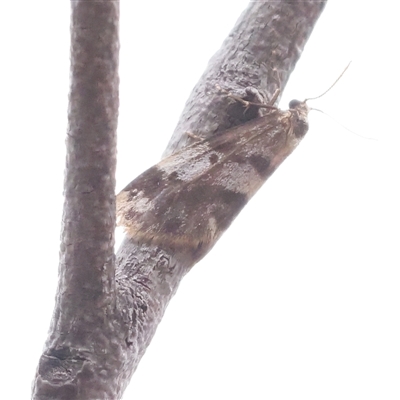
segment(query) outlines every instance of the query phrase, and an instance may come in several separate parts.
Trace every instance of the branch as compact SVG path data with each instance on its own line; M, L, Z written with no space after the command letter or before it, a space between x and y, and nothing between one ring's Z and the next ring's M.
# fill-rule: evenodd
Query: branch
M112 375L122 362L117 358L116 364L104 351L119 348L112 345L115 301L115 258L114 254L115 202L116 136L118 109L119 1L94 2L77 0L71 2L71 84L69 102L69 124L66 143L67 155L65 178L65 197L62 226L59 273L59 283L54 314L48 338L40 360L33 389L33 399L91 399L114 398L114 387L110 393L108 385L108 375Z
M325 6L326 1L295 1L281 0L272 2L266 1L250 2L249 6L242 14L220 49L211 59L206 70L193 90L186 104L174 133L164 154L166 156L193 142L192 138L185 133L190 132L204 138L238 125L244 122L242 108L236 103L228 111L224 97L219 95L215 88L218 85L234 94L249 100L245 89L250 88L259 93L262 99L270 100L278 88L282 93L290 76L317 21ZM260 114L246 113L246 119L252 119ZM255 98L255 102L260 102L260 98Z
M166 166L170 173L172 168L179 164L179 150L196 140L188 132L207 139L216 133L243 123L243 107L235 101L227 111L227 100L216 91L217 84L246 99L259 101L259 97L271 99L277 88L283 89L326 2L307 2L278 1L274 2L251 2L222 47L212 59L206 71L194 89L186 105L174 134L164 155L176 154L175 158L169 158L148 170L129 185L118 195L120 212L127 212L133 197L138 195L137 189L140 185L140 208L151 208L155 203L146 194L164 195L165 176L173 177L175 173L165 174ZM151 226L144 223L142 233L140 227L128 228L128 233L117 254L117 284L119 307L123 310L125 338L130 355L126 357L127 362L124 374L129 380L152 338L168 304L178 287L180 280L215 243L218 236L199 249L200 240L196 241L191 237L185 239L176 235L173 226L166 227L163 208L148 213L154 218L160 213ZM170 230L169 237L153 235L153 228ZM256 113L246 112L246 119L257 118L260 109L256 107ZM165 188L166 192L174 192L174 182L169 181L171 189ZM198 220L195 212L188 225ZM227 227L235 216L225 223ZM132 223L143 222L133 218ZM248 92L255 96L246 98ZM177 192L175 200L180 198Z
M72 73L65 201L60 262L60 278L51 330L39 365L33 390L33 399L119 399L152 338L168 304L184 275L215 243L219 236L210 239L206 246L194 245L182 235L179 241L158 239L145 234L126 237L117 254L115 273L113 259L115 138L117 108L118 2L94 2L81 0L72 3ZM267 111L257 107L243 115L243 106L234 102L227 108L227 99L215 91L216 83L234 95L255 103L271 98L277 88L283 89L326 2L280 1L271 2L252 2L243 14L219 52L214 56L188 101L165 155L176 153L194 140L188 131L206 139L225 129L239 126ZM143 181L150 189L160 187L160 174L152 174ZM286 124L292 124L291 114L276 113L279 118L283 117ZM123 199L136 194L129 190L122 192ZM226 229L234 217L233 213L224 222ZM257 138L261 136L256 123L252 125ZM230 130L232 143L238 138ZM178 157L173 158L175 167L180 163ZM236 196L241 206L241 196Z

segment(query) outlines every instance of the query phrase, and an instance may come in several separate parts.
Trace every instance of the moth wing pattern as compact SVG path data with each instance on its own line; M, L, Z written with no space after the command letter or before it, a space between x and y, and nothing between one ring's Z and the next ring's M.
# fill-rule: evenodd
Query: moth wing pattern
M129 236L139 241L155 242L174 247L185 247L201 253L211 247L230 224L246 203L297 145L306 132L296 135L304 119L303 113L296 109L286 111L272 110L265 116L250 121L209 138L195 143L164 159L144 172L123 189L117 196L117 214L118 224L124 227Z

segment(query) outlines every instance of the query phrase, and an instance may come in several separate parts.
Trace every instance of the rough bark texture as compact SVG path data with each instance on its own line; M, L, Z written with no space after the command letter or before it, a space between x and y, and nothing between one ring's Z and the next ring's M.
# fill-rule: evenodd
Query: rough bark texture
M197 261L189 251L162 243L126 238L118 251L115 271L113 257L115 144L113 133L116 127L117 107L118 2L96 2L72 1L72 74L66 186L60 265L60 278L51 330L38 369L33 390L33 399L119 399L151 340L169 302L183 277ZM215 83L253 101L261 97L270 99L277 88L283 89L326 2L281 1L270 2L252 2L244 13L218 53L212 58L207 69L187 102L178 125L165 154L171 154L186 145L192 140L186 131L207 137L243 122L242 111L235 102L227 109L226 98L217 94ZM255 109L245 114L247 119L255 118L260 111Z
M193 91L185 107L175 132L164 155L171 154L190 143L191 139L187 132L195 133L203 137L208 137L215 133L242 123L243 108L234 103L232 109L227 109L227 100L214 89L216 83L240 95L244 94L244 88L249 87L255 88L263 97L270 98L278 87L283 89L300 56L304 46L326 2L278 1L276 2L251 2L221 48L211 60L206 71ZM198 259L194 259L189 247L186 251L175 247L137 240L126 237L117 254L117 290L124 295L118 296L123 313L127 342L131 356L127 357L126 376L134 372L152 337L169 301L175 292L180 281ZM280 85L277 79L276 70L280 73ZM255 118L256 114L251 115L247 118Z
M265 100L270 100L277 89L282 92L299 58L317 20L325 5L325 1L287 1L261 1L252 2L240 17L236 25L223 44L221 48L211 59L206 70L188 99L177 126L165 152L164 157L171 154L194 140L187 132L193 133L204 138L237 125L243 122L242 105L233 103L230 109L226 110L226 99L217 92L215 85L217 84L233 93L249 100L260 102L259 96ZM255 117L254 113L246 112L246 118L251 119ZM255 94L250 96L246 88L251 88Z
M116 137L118 109L119 2L72 1L71 21L71 82L69 108L69 125L66 143L67 153L65 180L65 199L62 225L59 272L59 284L56 297L56 304L48 338L38 367L33 389L33 399L115 399L115 387L110 385L109 380L118 381L123 343L115 338L115 258L114 253Z

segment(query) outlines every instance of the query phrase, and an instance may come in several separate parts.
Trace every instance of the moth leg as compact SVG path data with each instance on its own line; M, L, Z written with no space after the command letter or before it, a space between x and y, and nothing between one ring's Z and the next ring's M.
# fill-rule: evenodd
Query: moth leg
M217 89L228 97L244 105L247 111L250 107L251 106L262 108L271 109L277 110L277 107L269 105L270 104L265 104L264 99L258 90L252 87L248 87L245 89L246 93L256 97L257 99L261 99L261 101L259 102L255 102L246 100L243 98L228 91L217 84L216 87Z
M247 108L250 106L249 102L245 100L241 97L237 95L235 95L227 90L221 87L220 85L216 84L216 87L218 91L222 93L227 97L231 98L236 101L241 103L242 104Z
M196 140L199 141L204 140L203 138L191 132L187 131L184 133L191 138Z
M257 88L249 86L251 87L245 87L246 97L251 97L253 102L261 105L262 104L267 104L267 103L264 96L262 94Z
M277 100L278 96L279 98L280 92L280 88L277 88L274 93L270 101L269 100L269 105L273 106L273 105Z
M278 86L271 98L268 102L269 105L273 106L277 100L281 92L281 82L279 72L275 69L273 70L275 71L277 78L277 86Z

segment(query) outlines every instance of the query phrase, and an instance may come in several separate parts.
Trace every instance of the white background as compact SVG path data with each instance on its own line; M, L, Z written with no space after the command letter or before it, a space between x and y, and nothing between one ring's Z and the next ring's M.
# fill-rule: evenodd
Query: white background
M314 97L324 91L352 59L350 70L328 95L309 104L324 110L352 130L377 141L356 137L321 113L311 112L308 136L255 197L208 256L189 273L169 307L153 341L125 393L124 399L244 399L309 400L400 399L400 348L399 166L399 79L397 2L353 1L330 1L319 21L286 90L281 105L283 109L292 98ZM2 398L29 399L31 383L51 319L57 280L59 235L61 219L69 64L69 2L32 1L4 2L0 29L1 51L1 173L2 312ZM159 160L193 86L247 4L247 0L203 2L121 2L121 94L117 190Z

